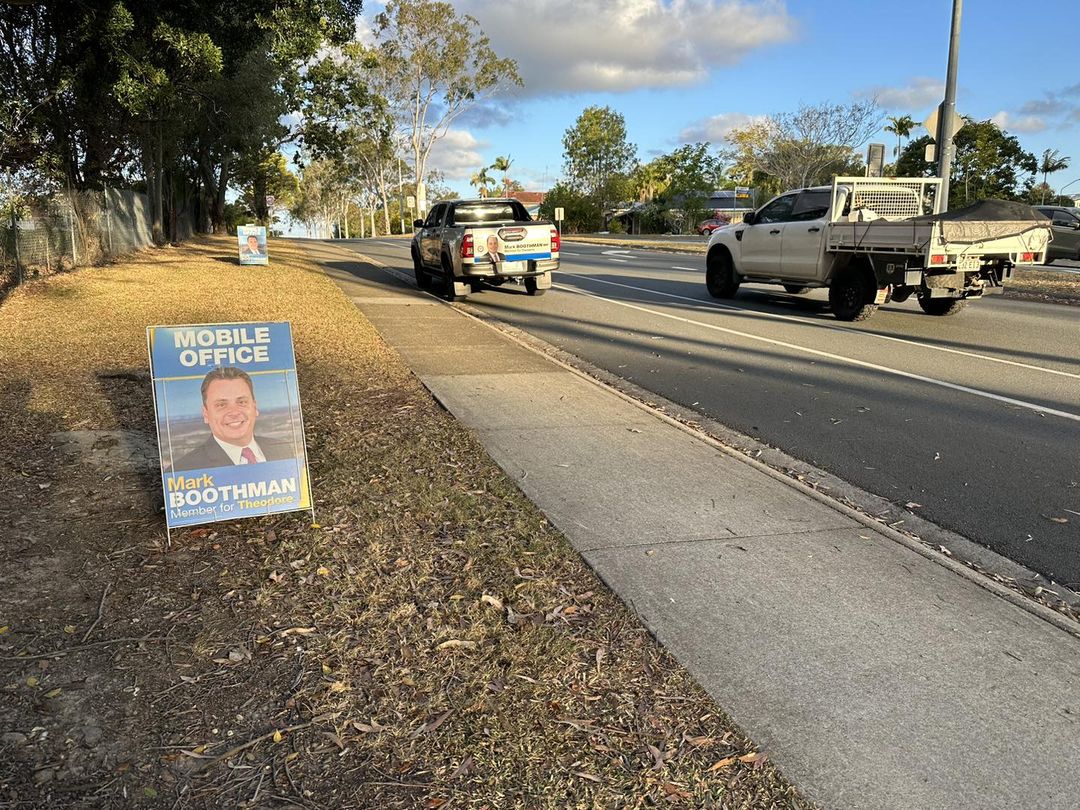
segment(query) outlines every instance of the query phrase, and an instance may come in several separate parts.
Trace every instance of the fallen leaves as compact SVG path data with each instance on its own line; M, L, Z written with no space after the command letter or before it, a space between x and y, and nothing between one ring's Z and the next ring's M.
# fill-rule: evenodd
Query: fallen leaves
M351 724L354 729L359 732L365 734L376 734L387 730L387 727L380 724L373 718L369 723L365 723L357 721L352 721Z
M731 756L723 758L712 765L707 771L714 772L730 767L736 763L749 764L754 766L754 768L759 768L764 765L768 758L767 754L763 752L753 752L739 756Z
M437 645L437 649L441 651L449 649L475 649L477 645L475 641L456 639L449 639Z

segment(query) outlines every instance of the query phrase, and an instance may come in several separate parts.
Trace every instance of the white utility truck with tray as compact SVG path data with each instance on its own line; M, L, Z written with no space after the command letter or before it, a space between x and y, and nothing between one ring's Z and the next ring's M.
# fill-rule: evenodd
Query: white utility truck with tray
M1027 205L990 199L954 211L941 213L940 178L890 178L836 177L832 185L785 192L746 216L743 222L715 230L708 244L706 283L710 294L718 298L732 298L742 282L781 284L789 293L796 294L827 286L832 312L843 321L864 320L887 301L903 301L915 294L922 309L931 315L950 315L960 310L969 299L1001 291L1017 264L1041 264L1052 236L1049 222Z

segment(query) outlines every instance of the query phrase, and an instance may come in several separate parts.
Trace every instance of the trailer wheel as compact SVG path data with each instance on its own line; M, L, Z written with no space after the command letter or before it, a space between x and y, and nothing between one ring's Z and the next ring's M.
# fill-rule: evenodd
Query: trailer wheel
M870 317L878 308L875 302L877 292L873 274L869 269L858 266L848 266L839 271L834 277L829 288L829 300L834 316L841 321L862 321Z
M724 247L718 247L709 252L707 257L706 284L709 294L715 298L730 298L734 297L742 281L734 270L733 263L730 255Z
M918 296L918 303L925 313L936 316L947 316L955 314L964 309L967 303L967 299L957 298L932 298L924 296Z
M792 284L784 284L783 287L786 292L793 295L802 295L809 292L811 288Z
M425 270L418 253L414 247L412 253L412 258L414 266L414 270L417 286L420 290L429 290L432 286L432 280L430 276Z

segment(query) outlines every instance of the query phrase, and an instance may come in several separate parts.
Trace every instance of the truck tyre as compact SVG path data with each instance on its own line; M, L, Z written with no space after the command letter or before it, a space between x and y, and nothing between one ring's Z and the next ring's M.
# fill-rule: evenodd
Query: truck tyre
M442 297L447 301L452 303L465 300L466 296L458 294L453 273L452 264L448 257L444 256L442 260L443 279L442 288Z
M867 269L857 266L848 266L838 271L829 288L829 300L833 314L838 319L844 321L862 321L870 317L878 308L875 301L877 291L872 273Z
M424 269L418 253L415 249L412 252L412 258L414 266L414 271L417 285L420 290L429 290L432 286L432 279Z
M957 298L932 298L924 296L918 296L918 303L925 313L936 316L947 316L955 314L964 309L967 303L967 299Z
M710 251L707 257L706 284L708 291L712 297L723 299L734 297L740 285L741 280L735 271L731 257L725 248L719 247Z
M784 284L783 287L786 292L793 295L802 295L808 293L810 288L802 286L790 284Z
M526 277L524 280L524 286L526 291L529 296L541 296L545 294L547 290L544 288L539 288L537 280L535 277Z

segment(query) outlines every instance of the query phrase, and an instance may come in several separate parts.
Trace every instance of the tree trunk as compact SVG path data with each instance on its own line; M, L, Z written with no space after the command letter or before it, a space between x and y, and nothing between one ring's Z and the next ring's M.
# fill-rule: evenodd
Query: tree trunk
M269 227L268 214L268 207L266 203L267 181L266 176L262 171L257 171L253 183L253 194L254 196L253 205L257 221Z
M155 161L154 171L155 175L154 192L152 199L152 238L154 243L159 246L165 244L163 203L164 191L163 144L162 121L158 119L156 129L156 143L154 147Z
M227 152L222 155L221 164L219 169L211 212L211 231L216 234L223 234L227 232L227 227L225 221L225 196L229 175L230 156Z
M156 152L152 130L148 130L143 136L140 150L150 214L151 238L153 243L159 246L162 242L161 216L159 204L161 191L160 186L160 179L156 159Z

